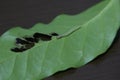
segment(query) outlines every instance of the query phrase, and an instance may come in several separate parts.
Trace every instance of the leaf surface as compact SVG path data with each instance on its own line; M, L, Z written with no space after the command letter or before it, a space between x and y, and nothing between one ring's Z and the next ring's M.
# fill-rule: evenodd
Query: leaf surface
M120 11L119 0L104 0L99 4L95 6L80 14L74 15L61 15L54 19L51 23L46 25L46 24L39 23L29 29L24 29L19 27L13 28L3 34L0 38L0 80L40 80L57 72L63 70L73 67L79 67L87 63L95 58L99 55L103 53L108 49L112 42L115 36L118 29L119 29L120 21L119 17ZM34 34L36 32L38 32L48 34L52 32L55 32L59 34L63 38L58 39L54 36L51 41L40 42L36 44L35 45L34 47L26 51L19 53L12 52L10 49L15 46L15 39L18 37L30 36Z

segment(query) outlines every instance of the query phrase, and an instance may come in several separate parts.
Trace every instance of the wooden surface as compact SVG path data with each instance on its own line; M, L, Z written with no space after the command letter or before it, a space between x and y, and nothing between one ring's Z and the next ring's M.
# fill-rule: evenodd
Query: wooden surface
M47 24L51 22L56 16L65 13L63 14L68 14L73 15L77 14L83 11L101 1L102 0L0 0L0 35L1 35L6 31L11 28L17 26L28 28L32 27L33 25L39 22L41 22ZM43 80L120 80L120 31L119 31L113 44L108 50L106 53L100 56L91 62L84 66L80 68L76 69L70 69L63 72L59 72L54 75L49 77Z

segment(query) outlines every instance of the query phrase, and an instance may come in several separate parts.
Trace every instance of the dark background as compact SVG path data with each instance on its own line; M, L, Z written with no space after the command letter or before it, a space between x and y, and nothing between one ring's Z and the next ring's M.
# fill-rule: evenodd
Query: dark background
M0 35L1 35L6 31L11 28L17 26L26 27L24 28L29 28L31 27L37 23L41 22L47 24L51 22L56 16L64 13L65 14L69 14L74 15L79 13L96 4L100 2L102 0L0 0ZM112 45L105 54L102 55L97 58L91 62L84 66L80 68L76 69L70 69L63 72L59 72L52 76L48 78L44 79L45 80L120 80L120 49L119 51L120 45L120 29Z

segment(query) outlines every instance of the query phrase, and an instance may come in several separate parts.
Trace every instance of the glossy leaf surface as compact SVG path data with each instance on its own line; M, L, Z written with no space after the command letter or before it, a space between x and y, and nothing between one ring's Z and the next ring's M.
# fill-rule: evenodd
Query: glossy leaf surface
M40 80L57 72L63 70L73 67L79 67L87 63L106 51L110 46L115 36L117 31L119 28L119 24L120 20L119 17L120 7L119 0L104 0L99 4L95 6L80 14L74 15L75 16L65 15L61 15L54 19L51 23L46 25L46 24L39 23L34 26L30 29L24 29L19 27L13 28L8 31L1 36L0 39L0 80ZM23 52L18 53L16 52L11 52L13 51L9 50L15 46L15 39L19 37L30 36L37 32L48 34L54 32L58 33L63 38L57 39L57 37L53 37L52 40L48 41L44 41L42 42L36 43L34 47L30 49Z

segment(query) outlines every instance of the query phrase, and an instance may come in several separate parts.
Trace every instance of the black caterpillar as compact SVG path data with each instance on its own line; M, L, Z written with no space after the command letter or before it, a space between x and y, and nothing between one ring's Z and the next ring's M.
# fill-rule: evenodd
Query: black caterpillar
M22 52L27 50L31 48L36 44L34 43L38 43L40 40L43 41L48 41L52 39L52 36L58 36L58 34L56 33L51 33L50 35L41 33L36 32L38 33L34 33L32 37L26 37L20 38L16 38L16 43L17 47L11 49L11 51L16 52Z

